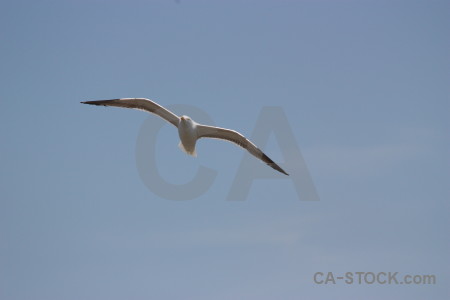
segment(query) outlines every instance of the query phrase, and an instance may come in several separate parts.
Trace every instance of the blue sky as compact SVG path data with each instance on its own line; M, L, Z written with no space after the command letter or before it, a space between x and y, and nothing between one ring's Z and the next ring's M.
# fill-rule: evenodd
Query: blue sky
M448 1L0 1L0 299L331 299L446 299L449 293L449 175L449 5ZM146 187L139 175L136 154L140 130L148 118L144 112L80 105L80 101L123 97L148 97L166 106L200 108L219 126L233 128L251 137L263 107L276 106L283 109L321 201L300 201L290 179L255 179L245 201L226 201L240 165L248 154L231 144L204 140L197 145L198 158L194 159L179 151L177 132L165 125L158 134L155 150L159 175L171 184L189 183L201 165L218 172L210 188L196 199L181 201L167 200ZM436 285L378 285L314 284L314 272L346 273L358 271L437 275ZM263 150L290 172L276 139L273 135Z

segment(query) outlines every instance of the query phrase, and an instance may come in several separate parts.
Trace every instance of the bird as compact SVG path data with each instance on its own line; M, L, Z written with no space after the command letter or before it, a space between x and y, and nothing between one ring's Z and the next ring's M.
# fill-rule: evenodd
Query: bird
M231 142L240 147L246 150L251 154L265 163L277 171L286 175L290 175L286 172L253 143L240 133L234 130L200 124L196 122L186 115L179 116L155 102L146 98L120 98L118 99L87 101L81 102L83 104L102 106L108 106L135 109L145 111L157 115L177 128L180 140L179 146L182 151L191 156L196 156L196 141L202 138L209 138L225 140Z

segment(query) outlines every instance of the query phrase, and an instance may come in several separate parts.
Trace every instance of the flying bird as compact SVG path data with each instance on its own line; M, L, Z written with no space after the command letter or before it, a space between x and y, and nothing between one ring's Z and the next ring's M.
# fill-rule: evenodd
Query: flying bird
M173 125L177 127L180 139L179 147L186 153L193 156L196 156L195 146L198 139L207 138L222 139L233 143L245 149L251 154L261 160L274 169L286 175L288 174L265 154L253 143L238 132L234 130L200 124L195 122L189 117L184 115L180 117L155 102L145 98L123 98L119 99L103 100L81 102L80 103L101 106L110 106L136 109L146 111L155 114Z

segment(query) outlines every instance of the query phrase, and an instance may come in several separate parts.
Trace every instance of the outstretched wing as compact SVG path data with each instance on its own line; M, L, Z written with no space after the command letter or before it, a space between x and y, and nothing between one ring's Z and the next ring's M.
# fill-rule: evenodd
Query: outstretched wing
M268 165L274 169L286 175L290 175L280 167L274 162L255 145L241 134L236 131L228 129L216 127L197 124L197 130L198 138L210 138L221 139L226 140L235 144L245 149L250 153L261 160Z
M174 125L177 128L179 123L180 118L175 114L165 108L154 102L148 99L144 98L120 98L122 99L102 100L81 102L81 103L86 104L102 106L111 106L127 108L136 109L146 111L155 114Z

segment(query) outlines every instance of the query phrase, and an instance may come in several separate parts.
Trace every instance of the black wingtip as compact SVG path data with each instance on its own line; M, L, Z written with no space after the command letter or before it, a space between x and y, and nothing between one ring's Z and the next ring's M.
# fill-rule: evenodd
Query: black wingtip
M286 172L271 159L266 155L263 153L262 152L262 157L261 159L268 165L274 169L288 176L290 175Z
M104 100L88 101L84 101L79 103L93 105L98 105L96 106L102 105L106 106L106 104L109 104L115 100L117 99L114 99L110 100Z
M290 175L286 172L280 167L276 164L275 163L270 165L273 169L274 169L288 176Z

